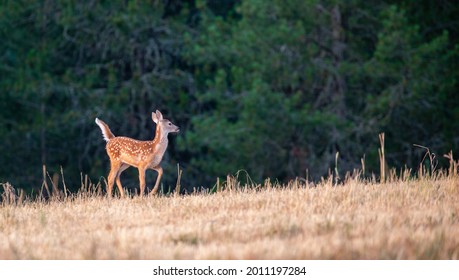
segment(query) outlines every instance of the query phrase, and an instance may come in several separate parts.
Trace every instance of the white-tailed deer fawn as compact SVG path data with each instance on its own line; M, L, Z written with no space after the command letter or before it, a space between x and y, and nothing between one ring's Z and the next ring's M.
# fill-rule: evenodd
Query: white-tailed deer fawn
M139 171L140 195L143 195L145 190L145 173L147 169L155 169L158 173L155 185L150 194L155 194L158 190L159 185L163 172L163 170L160 164L168 145L168 134L172 132L176 133L179 132L179 128L168 120L164 119L160 111L152 112L152 118L156 125L156 131L154 141L141 141L125 137L115 137L107 125L96 117L95 121L102 131L103 137L107 143L106 147L107 153L110 159L110 172L108 178L107 194L111 197L113 186L115 180L121 196L124 197L124 192L121 184L120 177L121 173L130 166L137 167Z

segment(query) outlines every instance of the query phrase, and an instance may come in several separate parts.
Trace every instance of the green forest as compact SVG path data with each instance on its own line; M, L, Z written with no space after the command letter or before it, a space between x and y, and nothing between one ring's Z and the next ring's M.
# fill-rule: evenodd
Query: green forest
M162 183L165 188L176 184L178 163L183 171L181 182L187 189L212 187L218 179L242 171L257 183L267 178L284 181L299 177L315 181L326 175L338 165L341 174L361 167L364 161L367 176L379 173L378 134L384 132L386 161L390 168L418 168L426 151L415 144L429 148L439 169L448 162L443 155L451 151L459 157L459 4L452 0L391 1L355 0L158 0L146 1L2 0L0 6L0 181L28 191L37 190L43 185L43 164L51 176L63 172L67 186L77 190L84 175L94 182L103 181L109 170L109 162L101 132L93 120L98 117L107 123L115 135L144 140L154 139L155 127L150 114L157 109L180 128L180 134L169 136L170 143L163 162L164 174ZM138 187L137 169L131 168L123 174L122 181L129 189ZM151 188L157 173L148 171L147 186Z

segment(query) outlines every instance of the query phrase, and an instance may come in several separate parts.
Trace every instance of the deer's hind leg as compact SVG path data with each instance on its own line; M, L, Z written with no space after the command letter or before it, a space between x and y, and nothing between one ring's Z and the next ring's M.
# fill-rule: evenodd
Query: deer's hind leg
M118 176L118 172L119 172L121 166L121 162L115 161L111 161L111 166L110 171L108 177L107 194L110 198L112 195L113 187L115 180Z
M117 186L121 197L124 197L124 191L120 180L120 176L122 172L126 170L129 166L128 164L122 163L120 167L118 172L117 173L116 180L116 184Z

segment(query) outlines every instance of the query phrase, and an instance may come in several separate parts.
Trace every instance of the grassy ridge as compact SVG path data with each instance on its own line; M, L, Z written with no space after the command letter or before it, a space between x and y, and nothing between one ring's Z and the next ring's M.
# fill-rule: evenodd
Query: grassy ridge
M348 179L343 185L336 185L330 180L314 185L306 185L298 181L293 181L287 186L273 186L270 182L254 187L237 187L238 183L235 179L221 191L213 194L117 199L110 199L97 195L85 193L54 200L16 203L4 203L0 208L0 259L276 259L280 258L295 259L459 259L459 176L444 176L430 178L403 180L388 180L383 184L355 179Z

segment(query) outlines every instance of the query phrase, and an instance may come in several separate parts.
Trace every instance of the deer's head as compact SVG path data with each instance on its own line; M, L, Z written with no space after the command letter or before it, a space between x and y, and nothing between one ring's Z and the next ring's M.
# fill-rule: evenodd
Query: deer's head
M179 132L179 128L170 121L168 119L164 119L162 114L159 110L155 110L157 111L152 113L152 118L162 132L166 134L171 133L177 133Z

